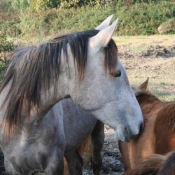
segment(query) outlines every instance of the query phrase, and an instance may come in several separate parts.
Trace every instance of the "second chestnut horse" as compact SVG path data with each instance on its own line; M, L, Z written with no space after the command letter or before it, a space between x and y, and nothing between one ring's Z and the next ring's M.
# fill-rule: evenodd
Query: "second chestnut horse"
M138 137L133 139L128 143L119 141L119 147L122 154L125 170L126 171L137 168L137 166L145 161L149 160L154 160L155 156L153 159L150 157L155 155L152 154L158 154L159 158L164 155L175 149L175 102L164 102L147 90L148 83L148 79L137 88L133 88L134 92L142 110L143 115L145 120L145 127L142 133ZM161 164L166 157L162 157ZM150 166L149 167L155 163L152 162Z

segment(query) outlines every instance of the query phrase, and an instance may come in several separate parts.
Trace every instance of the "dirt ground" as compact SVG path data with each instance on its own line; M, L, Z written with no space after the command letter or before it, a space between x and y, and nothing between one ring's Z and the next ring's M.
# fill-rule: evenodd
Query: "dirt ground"
M155 36L151 36L129 37L115 37L115 40L118 46L119 50L119 57L124 65L125 67L131 84L139 85L143 82L149 77L149 89L153 92L157 94L162 100L171 101L175 101L175 35L157 35Z
M128 74L129 80L131 84L138 85L145 81L148 76L150 78L149 89L157 94L162 100L171 101L175 101L175 35L168 36L164 35L157 36L151 36L129 37L113 37L118 46L119 52L119 57L124 65ZM105 140L103 149L102 153L103 159L103 164L101 172L101 175L119 175L123 174L124 169L123 167L121 155L118 149L117 141L114 139L113 130L107 126L105 126ZM84 171L84 175L93 175L92 170L89 163L87 167ZM2 175L3 169L3 157L1 153L0 160L0 175Z

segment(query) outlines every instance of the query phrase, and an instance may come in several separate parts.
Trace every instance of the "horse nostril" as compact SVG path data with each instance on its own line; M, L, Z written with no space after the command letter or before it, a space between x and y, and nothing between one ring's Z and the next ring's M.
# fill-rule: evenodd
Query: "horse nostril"
M133 130L129 129L129 127L125 128L125 131L128 135L130 139L134 139L138 137L143 130L144 128L144 123L143 121L140 125L140 128L139 133L135 134L136 133L131 131ZM138 131L138 130L137 129L137 131Z
M140 128L140 133L143 131L144 127L144 123L145 122L141 123Z

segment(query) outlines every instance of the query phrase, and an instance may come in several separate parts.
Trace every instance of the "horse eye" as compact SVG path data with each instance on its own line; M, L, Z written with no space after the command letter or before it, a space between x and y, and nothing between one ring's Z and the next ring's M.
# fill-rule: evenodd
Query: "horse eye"
M119 70L110 74L114 77L120 77L121 75L121 71Z

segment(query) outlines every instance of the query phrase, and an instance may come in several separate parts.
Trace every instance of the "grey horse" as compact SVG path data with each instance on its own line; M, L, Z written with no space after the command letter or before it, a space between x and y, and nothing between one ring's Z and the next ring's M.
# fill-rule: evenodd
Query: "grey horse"
M32 141L27 130L31 128L31 124L38 126L38 124L52 107L58 102L64 98L71 97L74 103L84 110L88 111L100 121L107 124L112 127L115 131L117 139L124 141L128 141L133 137L138 135L143 125L143 117L138 103L130 86L126 72L122 64L118 58L118 50L116 44L111 38L117 27L118 21L117 19L112 24L99 30L91 30L59 36L44 42L37 46L21 47L15 50L0 89L0 145L3 151L6 160L11 166L10 170L6 169L10 175L18 175L27 174L28 170L36 166L44 170L46 175L63 175L63 159L66 148L64 147L65 143L61 144L57 143L57 149L51 149L46 154L45 147L49 142L42 144L41 140L39 144L40 149L34 146L32 148L38 150L30 157L31 150L27 148L24 154L31 159L27 160L32 164L23 164L27 159L20 159L19 153L26 145L28 138L31 143ZM60 131L57 136L60 142L64 142L64 137L60 136L64 129L64 124L60 123L58 127ZM36 158L37 163L33 165L33 158ZM51 129L56 125L50 125ZM38 134L34 132L33 137ZM18 147L19 152L14 147Z

